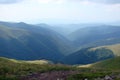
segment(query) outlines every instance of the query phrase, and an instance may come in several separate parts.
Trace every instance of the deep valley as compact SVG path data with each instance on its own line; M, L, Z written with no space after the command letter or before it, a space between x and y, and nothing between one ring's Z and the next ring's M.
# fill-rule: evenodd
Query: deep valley
M0 22L0 57L1 55L0 62L1 66L0 67L0 80L87 80L85 79L92 80L103 80L101 79L107 80L106 77L111 79L109 80L119 80L120 78L120 63L119 65L120 57L119 59L120 53L120 49L119 51L120 43L120 28L119 26L103 25L85 26L87 27L77 29L72 32L70 32L66 34L64 30L58 31L59 27L56 29L48 25L34 25L21 22L19 23L4 22ZM61 34L61 31L64 32L64 34Z

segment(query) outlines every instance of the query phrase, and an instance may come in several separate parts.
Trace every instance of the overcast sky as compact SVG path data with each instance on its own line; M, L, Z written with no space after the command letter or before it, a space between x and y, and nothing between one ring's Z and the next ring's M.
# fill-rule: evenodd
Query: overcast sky
M36 23L47 23L51 24L56 23L54 24L67 23L100 23L111 22L120 21L120 0L0 0L0 21L4 21L19 22Z

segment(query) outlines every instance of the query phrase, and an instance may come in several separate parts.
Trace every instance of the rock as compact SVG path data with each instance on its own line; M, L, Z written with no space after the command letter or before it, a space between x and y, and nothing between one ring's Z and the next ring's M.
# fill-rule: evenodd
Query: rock
M107 80L113 80L110 76L106 75L104 79Z

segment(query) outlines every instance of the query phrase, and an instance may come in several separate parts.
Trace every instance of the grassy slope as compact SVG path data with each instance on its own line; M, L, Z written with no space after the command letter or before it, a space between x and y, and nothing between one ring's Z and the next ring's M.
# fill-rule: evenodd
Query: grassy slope
M116 70L120 70L120 57L116 57L111 59L110 59L98 62L91 64L83 65L77 66L80 68L90 68L99 69L110 70L114 70L112 71Z
M116 56L120 56L120 44L114 44L116 45L107 46L105 47L113 51Z
M82 80L86 78L90 80L95 80L95 78L99 78L97 77L101 78L99 77L104 78L99 80L106 80L104 79L105 75L114 76L114 79L112 80L120 80L120 77L118 77L120 72L120 57L117 57L115 58L110 59L95 63L86 65L78 66L78 68L82 69L82 68L86 70L86 69L90 69L91 70L86 72L73 75L71 77L70 76L68 80Z
M115 70L119 70L120 68L120 57L116 57L116 58L111 59L99 62L92 64L91 67L96 68L110 69Z
M7 39L9 36L9 38L13 37L11 38L16 38L17 40L17 38L26 34L27 35L29 35L28 31L27 31L23 29L11 28L7 26L1 25L0 26L1 35L0 36L3 37ZM3 31L4 33L5 34L2 33ZM14 34L14 32L15 32L15 33ZM22 32L22 33L21 34L21 32Z
M0 49L1 47L0 53L1 51L0 55L5 57L9 57L19 59L28 59L30 60L43 58L46 59L46 58L51 60L51 58L53 58L57 57L58 60L58 57L57 56L61 57L60 56L62 55L58 49L57 40L55 40L57 42L54 42L54 38L55 36L55 39L58 39L58 43L59 42L59 38L57 34L54 36L53 35L55 34L54 30L53 32L50 30L47 31L47 29L42 29L40 26L40 29L39 33L36 31L32 31L32 29L31 30L27 29L26 28L30 27L36 30L37 28L39 29L38 27L33 28L35 26L29 25L25 26L25 28L13 27L11 27L3 25L0 24L0 46L1 44ZM47 36L49 35L46 33L46 31L50 33L51 36ZM46 34L44 34L45 32ZM53 38L51 37L53 36ZM61 39L60 41L62 41ZM61 43L62 45L62 42ZM51 46L48 46L49 45ZM29 56L31 57L28 57ZM40 56L42 57L39 57Z
M101 48L106 48L112 50L110 51L114 51L113 52L116 56L120 56L120 44L112 44L114 45L110 45L102 46L89 49L91 50L95 50Z
M38 63L38 62L40 63L40 61L38 61L37 60L37 64L35 63L30 63L34 61L32 61L28 62L30 61L22 61L11 59L0 57L0 80L19 80L18 78L21 76L26 76L33 73L40 72L58 71L60 70L60 71L64 70L62 71L69 70L77 70L77 71L75 75L68 76L68 79L66 80L79 80L87 77L88 79L93 80L94 78L102 76L103 77L108 74L110 74L108 70L107 72L107 69L110 68L110 69L119 71L120 67L120 57L117 57L117 58L104 61L93 64L92 63L89 67L88 65L88 68L82 67L84 68L77 68L69 66L63 65L47 64L41 64L43 65L39 64ZM79 71L79 72L78 74L77 72ZM100 69L103 68L105 69ZM33 78L32 80L34 80ZM94 71L96 72L93 72ZM33 77L34 79L34 76Z
M17 72L19 74L23 73L22 74L25 72L26 74L30 72L30 71L34 71L33 72L38 70L38 71L44 70L44 67L49 63L46 61L42 60L35 62L37 61L21 61L13 59L3 58L5 57L0 57L0 62L1 66L0 64L0 70L2 70L4 71L2 72L13 74ZM5 71L3 70L5 69ZM0 71L1 73L2 71ZM36 63L33 63L34 62ZM39 67L39 70L38 69Z
M46 72L56 70L56 71L59 70L69 70L72 68L69 66L61 65L55 64L57 65L51 64L48 63L50 62L43 60L37 61L39 60L35 61L22 61L11 59L6 58L2 57L0 57L0 80L20 80L15 78L17 78L21 76L25 76L31 74L31 73L42 72Z
M110 59L103 61L91 64L79 66L78 68L83 70L87 70L88 68L89 71L81 73L76 74L69 77L68 76L68 80L84 80L86 78L89 80L105 80L104 76L105 77L107 75L114 77L114 79L112 80L120 80L120 77L118 77L120 72L120 57L115 57L117 58ZM98 77L102 79L96 79L94 78L99 78Z
M51 64L52 62L45 60L36 60L30 61L18 60L5 58L0 58L1 59L6 60L7 59L9 61L16 63L20 63L23 64L21 63L32 64Z

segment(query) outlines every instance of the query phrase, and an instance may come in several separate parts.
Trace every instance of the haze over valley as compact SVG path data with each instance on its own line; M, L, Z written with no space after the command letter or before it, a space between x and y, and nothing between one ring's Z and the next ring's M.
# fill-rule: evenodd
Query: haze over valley
M87 64L102 60L116 56L114 52L110 49L103 48L103 49L92 50L92 53L90 49L93 47L93 48L101 46L105 46L109 45L110 46L115 45L120 43L119 38L120 40L120 33L119 35L120 29L120 27L119 26L103 25L96 24L95 26L88 26L88 25L85 27L84 28L78 27L79 29L71 31L69 33L67 36L67 37L59 32L56 31L58 30L53 30L52 27L46 24L47 25L33 25L21 22L19 23L1 22L0 23L1 33L0 35L1 39L0 45L1 43L1 56L11 58L22 60L31 60L44 59L52 61L56 63L57 62L58 64L58 62L67 64ZM73 63L72 59L77 61ZM79 60L76 60L77 58L78 56ZM89 58L87 58L88 56L89 54ZM69 62L66 61L68 60ZM104 51L104 55L103 53ZM98 59L97 57L98 55ZM82 63L81 61L82 59Z
M118 0L61 0L1 0L0 3L0 80L119 80L120 78L120 20L120 1Z

